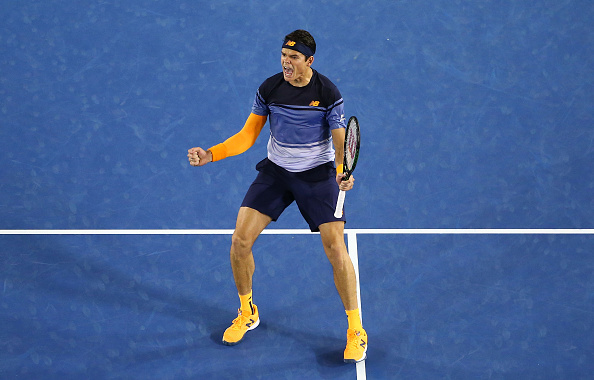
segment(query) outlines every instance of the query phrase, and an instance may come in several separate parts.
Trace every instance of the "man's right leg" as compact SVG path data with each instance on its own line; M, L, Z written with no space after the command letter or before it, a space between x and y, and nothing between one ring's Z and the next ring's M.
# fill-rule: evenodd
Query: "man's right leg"
M230 253L230 258L234 279L240 299L241 305L238 311L238 317L234 320L232 325L225 331L223 338L223 343L227 345L234 345L240 342L246 332L255 328L259 325L259 315L257 306L252 303L252 279L255 269L255 265L252 250L254 242L267 225L271 222L271 218L251 208L245 207L241 207L238 214L235 230L232 239L232 243Z

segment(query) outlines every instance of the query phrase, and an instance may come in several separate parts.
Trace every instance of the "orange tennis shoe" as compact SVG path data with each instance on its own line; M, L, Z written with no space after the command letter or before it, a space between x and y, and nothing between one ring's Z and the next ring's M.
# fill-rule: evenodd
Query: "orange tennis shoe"
M366 355L368 339L367 334L365 330L361 330L347 329L347 344L344 353L344 362L351 363L356 363L362 361L366 359Z
M243 338L246 332L254 329L258 326L260 322L258 309L256 305L253 305L254 312L250 315L243 315L241 309L238 309L238 317L233 320L232 324L224 333L222 341L224 345L232 346L238 344Z

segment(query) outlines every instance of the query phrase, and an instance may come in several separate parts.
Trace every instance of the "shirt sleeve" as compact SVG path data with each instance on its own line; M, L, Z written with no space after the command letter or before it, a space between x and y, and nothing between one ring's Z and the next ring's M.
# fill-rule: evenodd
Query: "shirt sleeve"
M341 128L346 128L346 123L344 109L344 103L342 98L338 99L328 110L326 118L331 130Z
M256 115L263 116L267 116L270 114L270 110L268 106L262 96L260 92L260 90L258 90L255 97L252 108L252 113Z

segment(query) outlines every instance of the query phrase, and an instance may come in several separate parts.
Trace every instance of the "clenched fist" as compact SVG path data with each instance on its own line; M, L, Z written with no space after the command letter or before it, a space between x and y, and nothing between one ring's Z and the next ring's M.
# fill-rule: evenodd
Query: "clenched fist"
M189 163L193 166L201 166L205 165L210 162L212 162L212 152L206 151L199 147L195 147L188 150L188 155Z

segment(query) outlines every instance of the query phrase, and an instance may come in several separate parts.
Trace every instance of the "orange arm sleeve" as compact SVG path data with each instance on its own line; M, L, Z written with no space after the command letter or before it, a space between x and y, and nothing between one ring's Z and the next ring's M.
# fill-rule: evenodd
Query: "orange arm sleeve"
M262 116L251 113L246 121L245 125L240 131L223 142L208 149L212 152L213 162L221 160L227 157L238 155L248 150L255 142L267 120L267 116Z

